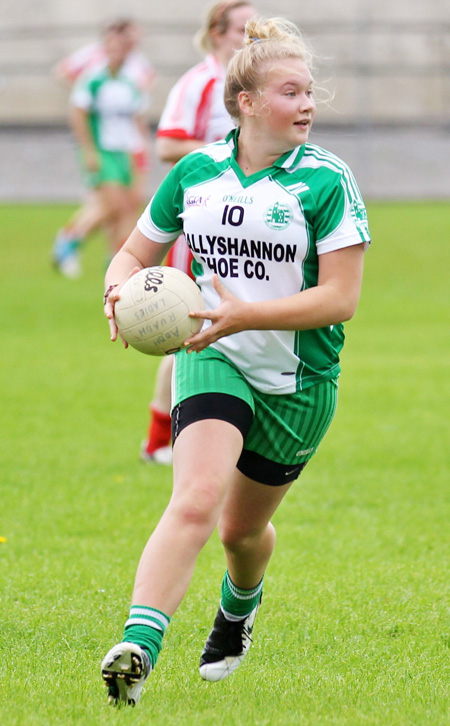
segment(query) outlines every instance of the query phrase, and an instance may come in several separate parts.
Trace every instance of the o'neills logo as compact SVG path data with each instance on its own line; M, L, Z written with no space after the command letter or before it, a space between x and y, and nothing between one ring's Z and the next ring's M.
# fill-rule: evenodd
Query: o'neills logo
M223 196L223 201L227 203L238 204L253 204L254 200L254 196L240 195L235 195L227 194Z
M266 210L264 217L264 221L269 228L275 230L281 230L287 228L293 219L293 213L291 209L288 205L277 202Z
M200 207L202 206L206 206L211 197L209 195L205 197L201 195L194 195L190 194L192 195L187 195L185 202L187 206L196 206Z

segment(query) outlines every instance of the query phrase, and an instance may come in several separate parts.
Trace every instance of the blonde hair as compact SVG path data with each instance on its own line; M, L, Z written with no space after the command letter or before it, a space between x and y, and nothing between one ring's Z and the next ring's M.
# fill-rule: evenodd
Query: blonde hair
M254 18L248 21L246 25L244 48L235 53L227 68L224 97L226 109L233 118L239 120L240 114L238 96L241 91L253 92L259 91L264 81L262 65L269 61L275 61L287 58L297 58L303 61L309 70L313 70L313 55L296 25L282 18L272 18L268 19Z
M228 30L230 23L229 17L232 10L241 7L252 7L253 3L249 0L227 0L227 1L216 3L207 9L203 25L199 31L194 35L194 45L202 52L208 53L214 51L214 44L211 34L213 30L217 30L220 35L224 35Z

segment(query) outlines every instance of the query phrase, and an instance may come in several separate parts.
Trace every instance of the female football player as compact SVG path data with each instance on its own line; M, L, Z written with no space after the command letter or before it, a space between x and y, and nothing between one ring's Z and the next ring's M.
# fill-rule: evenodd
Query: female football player
M207 681L219 681L235 671L246 655L262 594L264 575L275 545L275 531L270 518L319 445L335 413L344 322L354 315L360 294L364 251L370 240L364 204L351 171L339 158L307 141L315 113L311 57L297 28L285 20L249 20L246 29L246 45L231 59L226 73L225 104L238 125L226 138L185 156L167 175L122 250L114 258L106 274L105 310L113 341L119 336L113 313L122 282L137 269L161 263L174 239L183 231L194 258L194 270L207 310L191 314L205 321L203 329L186 341L186 349L176 354L173 381L173 495L144 549L137 571L132 603L122 642L112 648L102 662L102 672L112 701L136 702L158 656L166 628L186 593L198 555L216 527L225 551L226 566L218 613L200 659L200 675Z

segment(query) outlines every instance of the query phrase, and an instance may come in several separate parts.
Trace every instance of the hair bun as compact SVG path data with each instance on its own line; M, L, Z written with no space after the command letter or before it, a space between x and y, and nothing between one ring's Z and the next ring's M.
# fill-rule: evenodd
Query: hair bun
M298 28L291 22L283 18L276 17L267 19L260 17L254 17L247 21L246 28L246 41L248 45L265 40L278 40L285 41L291 38L298 38L301 34Z

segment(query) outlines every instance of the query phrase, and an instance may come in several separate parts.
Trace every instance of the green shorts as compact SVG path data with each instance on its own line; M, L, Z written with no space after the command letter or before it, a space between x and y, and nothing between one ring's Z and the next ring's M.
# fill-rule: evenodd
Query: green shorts
M293 467L305 463L314 455L332 420L336 409L338 385L336 379L325 380L301 391L285 395L264 394L252 387L238 369L223 355L212 348L208 348L197 354L181 351L175 355L175 366L173 384L173 408L190 397L213 393L235 396L248 404L253 414L252 421L244 440L244 449L255 453L271 461ZM202 418L209 418L206 411Z
M98 150L98 154L100 161L100 167L98 171L94 172L89 171L82 163L85 184L90 188L95 188L105 184L115 184L128 187L132 184L133 178L133 163L131 155L125 152L119 152L102 150Z

